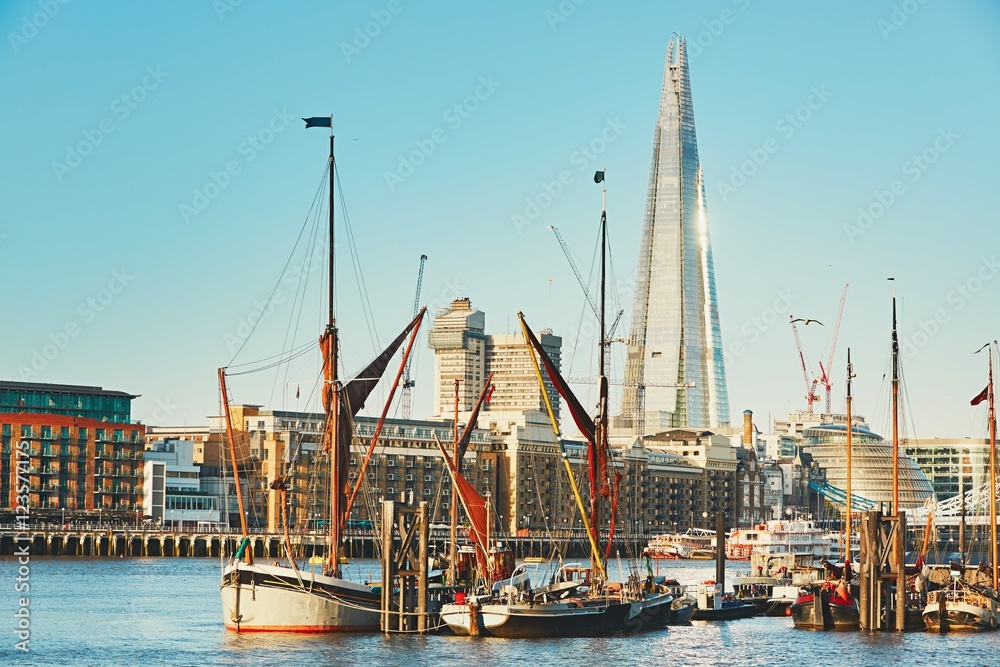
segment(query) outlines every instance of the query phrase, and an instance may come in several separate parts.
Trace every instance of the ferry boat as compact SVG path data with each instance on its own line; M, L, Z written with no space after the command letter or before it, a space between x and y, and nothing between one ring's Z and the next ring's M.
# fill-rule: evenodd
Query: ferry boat
M755 554L777 555L786 554L809 557L815 560L828 559L831 555L831 542L824 535L824 531L816 527L812 521L799 520L789 521L773 520L745 529L735 530L727 541L726 550L727 558L731 560L748 560Z
M677 534L661 534L652 536L647 546L650 557L654 559L669 559L714 558L715 537L714 532L701 529L692 529L685 533Z

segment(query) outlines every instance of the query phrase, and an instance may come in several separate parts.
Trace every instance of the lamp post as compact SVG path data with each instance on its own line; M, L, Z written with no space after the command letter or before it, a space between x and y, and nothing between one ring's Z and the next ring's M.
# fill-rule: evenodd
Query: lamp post
M171 519L170 522L171 528L171 532L174 532L176 528L175 526L174 519L174 509L170 509L170 515Z
M708 512L707 511L703 511L702 514L703 522L707 525Z
M62 517L62 528L65 528L65 507L61 507Z

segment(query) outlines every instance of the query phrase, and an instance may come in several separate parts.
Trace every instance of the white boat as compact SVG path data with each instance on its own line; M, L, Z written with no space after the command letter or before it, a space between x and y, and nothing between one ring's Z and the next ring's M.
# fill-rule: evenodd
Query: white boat
M753 554L777 555L790 554L797 556L807 556L815 560L831 558L831 543L824 535L824 531L816 527L812 521L798 520L789 521L773 520L748 528L735 530L727 540L726 549L728 560L749 560Z
M353 632L379 630L380 596L368 586L316 573L305 572L289 567L234 562L224 569L224 583L221 588L225 628L239 632L258 631L319 633L324 632Z
M978 591L974 590L970 585L959 579L955 579L951 585L928 593L926 605L923 612L923 618L927 629L933 632L962 631L971 631L975 632L993 630L997 629L998 603L992 596L988 595L991 591L985 587Z
M652 536L647 545L650 557L654 559L689 559L697 552L702 553L713 552L715 545L714 532L700 529L695 529L686 533L674 534L660 534Z

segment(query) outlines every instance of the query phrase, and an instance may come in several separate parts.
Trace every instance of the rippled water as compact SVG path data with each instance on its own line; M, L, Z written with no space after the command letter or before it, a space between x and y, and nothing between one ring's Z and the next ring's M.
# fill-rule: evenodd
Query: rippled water
M759 618L712 624L701 623L638 635L585 639L509 640L439 636L237 634L223 630L218 590L219 562L211 559L31 558L31 653L15 651L12 615L17 603L13 587L17 562L0 558L0 576L6 628L1 632L0 664L51 665L314 665L431 665L554 664L599 665L883 665L910 662L921 665L997 665L1000 634L966 635L836 633L794 630L787 618ZM660 571L690 584L714 577L714 562L697 562L680 565L664 562ZM351 563L354 576L379 572L375 561Z

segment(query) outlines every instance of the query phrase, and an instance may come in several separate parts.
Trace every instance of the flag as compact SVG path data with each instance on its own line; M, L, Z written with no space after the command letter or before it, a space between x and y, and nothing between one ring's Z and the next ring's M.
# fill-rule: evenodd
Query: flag
M323 127L332 128L332 117L313 117L311 118L305 118L301 119L306 123L306 128L315 127Z
M594 177L594 183L602 183L605 179L605 171L596 171Z
M296 391L296 399L299 399L300 395L300 386L297 386Z
M487 404L491 403L490 402L495 389L495 385L490 385L490 386L486 395L485 396L484 402Z
M976 396L971 400L970 405L975 406L987 399L988 395L989 385Z

